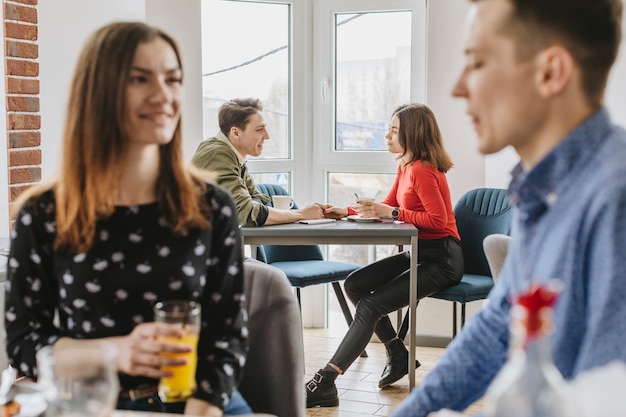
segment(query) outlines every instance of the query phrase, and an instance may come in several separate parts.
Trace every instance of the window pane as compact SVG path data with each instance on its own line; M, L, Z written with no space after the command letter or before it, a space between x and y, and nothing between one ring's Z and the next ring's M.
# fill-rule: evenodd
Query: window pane
M286 172L266 172L262 173L251 173L251 175L254 180L255 184L259 184L263 183L270 184L276 184L280 185L284 188L291 194L290 190L291 178L290 173Z
M336 106L335 149L347 151L386 150L385 135L391 113L397 106L410 101L411 53L411 11L398 11L336 15Z
M329 173L328 178L328 202L336 206L349 206L355 203L355 193L360 196L367 196L374 197L376 201L380 202L385 198L395 179L395 174L371 173L373 174L361 173ZM336 261L342 261L355 262L364 265L368 264L375 260L388 256L393 252L394 247L385 245L372 246L358 245L333 245L329 247L329 259Z
M218 108L225 102L233 98L255 97L262 101L264 108L263 113L270 137L260 158L269 159L290 157L289 75L290 71L289 57L290 5L232 1L203 1L202 14L203 46L203 86L204 132L205 137L214 136L219 129L217 119Z
M360 196L374 197L376 201L382 201L386 196L392 185L395 178L395 174L383 173L339 173L336 172L328 174L328 201L332 204L338 206L346 206L354 204L356 198L355 193Z

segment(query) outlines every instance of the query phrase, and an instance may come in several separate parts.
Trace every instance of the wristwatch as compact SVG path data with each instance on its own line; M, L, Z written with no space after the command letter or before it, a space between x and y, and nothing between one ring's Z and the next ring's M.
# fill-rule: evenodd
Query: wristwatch
M392 209L392 216L393 220L397 220L400 214L400 211L398 207L396 207Z

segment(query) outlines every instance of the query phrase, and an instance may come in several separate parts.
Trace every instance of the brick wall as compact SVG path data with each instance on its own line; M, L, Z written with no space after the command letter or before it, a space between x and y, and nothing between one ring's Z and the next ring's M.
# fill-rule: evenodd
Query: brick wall
M9 202L13 202L19 194L30 185L41 180L41 123L39 97L38 27L37 0L3 0L4 19L6 114L8 152L7 156L8 166Z

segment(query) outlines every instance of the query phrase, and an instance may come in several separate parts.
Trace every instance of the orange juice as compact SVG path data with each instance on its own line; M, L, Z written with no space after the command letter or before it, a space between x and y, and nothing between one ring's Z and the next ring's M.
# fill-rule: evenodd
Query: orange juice
M181 338L163 336L161 340L173 343L188 345L194 347L191 352L176 354L166 353L162 353L162 356L173 358L183 358L187 359L187 363L179 366L168 366L161 369L173 372L172 377L165 377L161 378L159 386L159 395L164 402L175 402L184 401L192 395L196 388L195 376L197 363L197 351L198 335L193 333L187 333Z

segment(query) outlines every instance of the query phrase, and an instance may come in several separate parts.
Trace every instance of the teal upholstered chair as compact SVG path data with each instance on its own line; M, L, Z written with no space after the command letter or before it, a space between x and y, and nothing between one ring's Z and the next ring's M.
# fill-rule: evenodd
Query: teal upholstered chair
M351 272L362 266L355 263L330 261L324 260L321 248L317 245L302 245L298 246L280 245L261 245L257 252L257 259L280 269L285 273L291 284L295 288L298 300L300 304L300 288L320 284L331 283L346 321L350 325L353 319L340 284ZM282 186L276 184L257 184L257 189L265 195L290 195ZM293 208L297 208L295 201Z
M505 189L485 188L470 190L457 201L454 209L464 257L465 269L460 283L431 295L432 298L451 301L453 305L453 338L457 334L457 304L461 304L461 329L465 322L465 306L468 302L486 299L494 284L489 265L483 249L483 241L487 235L498 234L508 235L510 231L512 208L508 200ZM399 334L403 339L408 329L408 312L400 329Z

